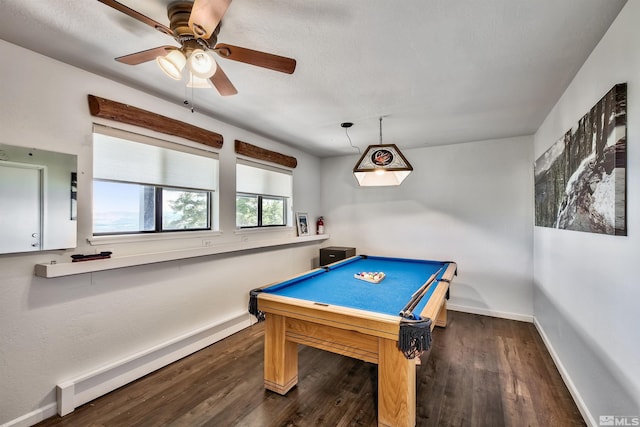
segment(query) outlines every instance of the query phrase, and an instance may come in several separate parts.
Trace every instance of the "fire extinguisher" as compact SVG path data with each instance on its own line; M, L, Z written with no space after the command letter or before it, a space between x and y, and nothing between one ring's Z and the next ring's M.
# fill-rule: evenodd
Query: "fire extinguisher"
M322 216L318 218L317 223L317 234L324 234L324 221Z

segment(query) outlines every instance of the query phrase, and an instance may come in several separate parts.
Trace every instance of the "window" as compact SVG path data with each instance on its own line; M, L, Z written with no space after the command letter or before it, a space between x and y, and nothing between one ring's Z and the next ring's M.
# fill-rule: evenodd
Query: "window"
M289 171L239 159L236 168L236 227L241 228L249 228L282 226L291 225L292 175Z
M253 194L246 194L238 193L236 196L236 221L238 227L250 227L283 226L287 225L286 208L286 198L282 197L268 196Z
M215 228L216 220L218 165L217 155L211 152L158 140L96 125L94 131L93 158L94 163L93 190L93 234L97 235L209 230Z

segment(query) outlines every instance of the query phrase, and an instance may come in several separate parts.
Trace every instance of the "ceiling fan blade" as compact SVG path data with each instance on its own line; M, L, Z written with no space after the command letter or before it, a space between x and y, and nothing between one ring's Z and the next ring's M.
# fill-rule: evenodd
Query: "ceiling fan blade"
M219 65L218 64L216 71L212 77L210 77L210 80L215 87L222 96L228 96L238 94L237 90L230 81Z
M153 60L159 56L164 56L173 50L178 50L178 48L171 46L166 45L158 47L123 56L116 58L115 57L116 61L126 64L131 65L136 65Z
M120 3L114 0L98 0L98 1L119 11L141 22L146 24L159 31L173 37L174 33L170 28Z
M188 24L193 33L196 38L200 38L209 39L216 28L217 27L230 4L231 0L195 0L191 12Z
M295 71L296 65L296 60L294 59L258 51L231 45L221 43L216 45L214 49L221 57L265 68L284 73L291 74Z

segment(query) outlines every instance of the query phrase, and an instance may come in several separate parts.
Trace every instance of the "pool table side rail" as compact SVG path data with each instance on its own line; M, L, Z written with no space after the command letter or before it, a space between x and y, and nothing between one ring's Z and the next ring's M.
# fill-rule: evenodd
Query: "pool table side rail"
M354 255L354 256L340 260L334 262L320 267L326 271L329 271L338 267L344 264L346 264L368 257L365 255Z
M323 304L284 296L261 292L257 294L258 310L267 314L272 313L291 318L308 321L328 326L355 331L384 338L397 340L399 331L399 316L395 316L347 307Z
M450 284L457 273L457 263L449 261L447 268L441 277L441 280L434 284L436 288L427 302L420 314L421 318L430 318L433 322L430 329L432 329L436 326L446 326L446 324L441 324L437 321L441 316L441 311L442 309L446 310L446 300L448 293ZM446 319L446 312L443 317Z
M294 284L295 282L304 278L313 276L319 274L324 273L341 265L356 261L365 257L360 255L355 255L355 256L342 260L336 261L333 263L307 271L303 273L297 274L283 280L279 280L254 289L252 292L258 292L265 289L275 287L277 288L283 285L287 286L290 284Z

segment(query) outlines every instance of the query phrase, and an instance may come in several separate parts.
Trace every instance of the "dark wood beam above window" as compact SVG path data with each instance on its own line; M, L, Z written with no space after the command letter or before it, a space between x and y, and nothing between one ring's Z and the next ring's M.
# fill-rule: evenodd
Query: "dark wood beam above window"
M275 163L286 167L293 168L297 167L297 160L295 157L289 156L273 151L262 148L239 140L235 140L235 150L237 154L239 154L256 159Z
M222 135L178 120L173 119L132 106L92 95L88 95L89 108L92 116L103 118L142 127L148 129L166 134L180 137L215 148L221 148L223 144L223 139Z

